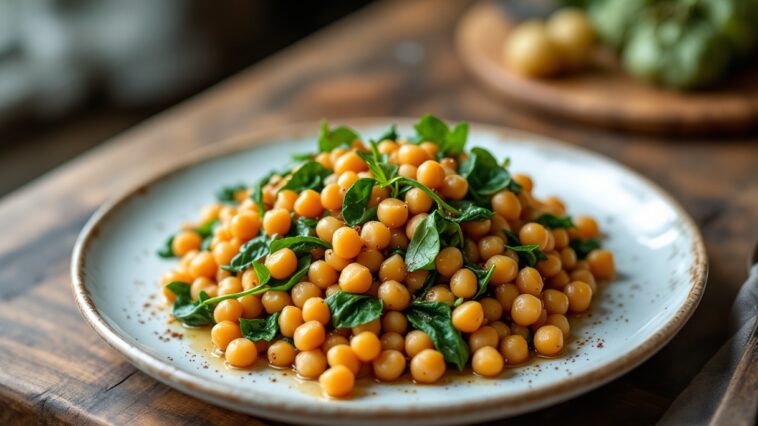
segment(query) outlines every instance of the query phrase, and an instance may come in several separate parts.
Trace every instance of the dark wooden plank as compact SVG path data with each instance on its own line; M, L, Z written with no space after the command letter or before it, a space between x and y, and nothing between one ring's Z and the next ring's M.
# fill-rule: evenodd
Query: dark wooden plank
M77 312L70 295L67 266L75 236L86 218L108 197L169 166L184 151L267 126L325 117L394 115L417 116L428 111L449 118L502 124L545 134L604 153L650 177L679 199L702 227L711 261L711 278L702 305L677 338L643 366L599 390L560 405L512 420L514 424L543 423L559 419L568 423L606 424L609 413L627 423L652 424L725 337L724 324L712 320L725 313L745 275L745 259L755 238L754 218L758 216L758 157L754 138L683 140L626 135L541 116L497 100L468 77L453 52L452 37L454 26L467 3L451 0L391 1L372 6L304 41L178 107L160 115L93 150L0 201L0 223L5 224L0 249L0 422L101 423L118 424L127 422L237 423L257 421L185 396L137 372L96 336Z

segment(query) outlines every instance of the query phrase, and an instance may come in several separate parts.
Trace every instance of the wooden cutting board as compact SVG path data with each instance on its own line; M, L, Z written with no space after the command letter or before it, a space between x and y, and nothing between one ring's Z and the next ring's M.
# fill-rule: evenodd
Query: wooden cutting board
M547 16L551 6L543 1L523 0L497 2L490 0L476 3L462 16L456 31L456 42L459 55L470 72L495 93L543 112L601 126L628 130L675 134L700 134L735 133L758 128L758 66L753 66L728 77L724 84L711 90L686 93L656 87L626 75L620 67L613 53L599 46L590 69L579 73L550 79L534 79L518 75L508 70L502 63L502 47L509 31L520 21L537 16Z

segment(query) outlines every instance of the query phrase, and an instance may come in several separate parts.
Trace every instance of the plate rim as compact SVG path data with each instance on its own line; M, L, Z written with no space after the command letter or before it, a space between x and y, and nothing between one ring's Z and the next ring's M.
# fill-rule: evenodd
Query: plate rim
M441 418L451 421L465 417L482 419L519 414L559 402L598 387L626 373L654 355L676 335L695 311L704 293L708 272L708 264L704 240L693 219L674 197L650 179L611 158L585 148L533 133L502 126L468 122L472 128L498 135L504 138L521 138L547 148L556 147L575 151L606 162L636 177L657 192L676 212L692 235L694 240L691 248L695 261L689 273L690 288L687 297L672 317L640 345L587 373L567 377L554 384L508 396L491 396L477 401L438 407L389 410L384 406L360 408L313 403L296 403L267 399L254 399L255 393L249 392L244 395L236 395L228 388L206 381L132 345L109 323L97 308L87 288L85 270L86 252L92 240L98 236L100 225L124 203L147 191L149 187L205 161L214 160L255 147L273 143L275 138L296 138L316 133L320 122L315 120L267 127L190 150L176 161L140 180L106 201L94 212L77 237L70 264L71 288L78 310L101 338L140 370L178 390L225 407L266 417L291 418L296 415L300 422L309 421L300 416L331 414L348 419L365 419L369 415L373 421L418 421ZM367 117L335 119L331 121L356 128L395 123L401 125L413 124L417 119L406 117Z

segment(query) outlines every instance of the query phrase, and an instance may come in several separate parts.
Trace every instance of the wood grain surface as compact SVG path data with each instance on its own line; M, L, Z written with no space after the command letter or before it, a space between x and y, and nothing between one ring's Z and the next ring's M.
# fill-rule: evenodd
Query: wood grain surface
M725 316L740 284L746 278L745 260L755 239L758 213L758 145L755 136L726 139L667 139L630 135L592 128L530 112L495 98L466 74L453 49L454 26L469 3L451 0L381 1L326 29L187 102L160 115L85 154L0 200L0 353L0 424L57 423L93 424L158 423L214 424L259 424L256 419L219 408L174 391L139 372L97 337L77 312L69 290L68 267L74 239L88 217L105 200L166 167L188 150L267 126L327 117L337 124L339 117L391 115L416 116L429 112L451 119L463 119L505 125L541 133L604 153L656 181L673 194L695 218L706 239L711 266L709 284L699 309L678 336L656 356L624 377L572 401L509 420L510 424L548 423L589 424L647 424L654 423L726 337Z
M587 70L568 75L545 79L528 78L508 70L502 62L504 40L517 23L547 10L554 3L544 0L516 0L508 2L490 0L480 2L462 17L456 33L456 41L460 57L475 76L497 93L534 109L605 127L669 134L718 134L740 132L758 126L758 64L730 75L726 82L711 90L684 92L663 89L634 78L623 72L615 54L609 50L598 48L592 64Z

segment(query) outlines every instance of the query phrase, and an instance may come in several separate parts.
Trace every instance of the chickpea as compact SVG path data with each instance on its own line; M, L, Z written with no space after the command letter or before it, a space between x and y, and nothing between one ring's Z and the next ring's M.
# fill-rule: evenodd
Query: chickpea
M437 161L431 160L427 160L418 167L417 174L417 180L424 185L432 189L436 189L441 187L445 176L445 172L442 166Z
M454 174L452 175L446 175L440 188L440 192L444 198L452 200L462 200L466 195L468 191L468 181L460 175Z
M217 265L228 265L236 254L238 253L230 242L222 241L215 246L212 251L214 260Z
M564 292L567 296L569 301L569 310L576 313L583 312L589 308L592 297L592 290L588 283L580 281L573 281L564 287Z
M412 272L407 273L404 283L405 283L411 293L414 293L423 287L424 283L429 275L429 271L425 270L417 270Z
M344 226L346 226L344 222L332 216L326 216L318 221L316 228L316 235L321 239L331 244L332 242L334 233L339 229Z
M333 331L327 335L324 343L321 348L324 353L328 353L331 348L338 345L345 345L349 346L349 340L344 336L339 334Z
M407 237L403 228L396 228L391 230L391 237L389 247L387 248L391 250L398 249L407 250L410 241Z
M551 232L553 236L555 249L557 250L561 250L569 246L569 239L568 230L561 228L553 229Z
M205 277L197 277L192 283L190 289L190 293L193 300L199 299L200 293L204 291L210 296L212 291L217 292L217 286L209 279Z
M351 331L353 335L357 335L365 331L378 335L380 334L382 325L380 318L376 318L370 322L365 324L360 325L352 328Z
M238 321L243 312L243 306L235 299L229 299L221 301L217 304L213 312L215 322L218 323L224 321Z
M548 285L552 288L556 289L561 290L571 281L569 275L565 271L561 271L556 275L548 279Z
M388 139L380 142L377 146L377 150L382 154L386 154L388 155L398 150L399 146L394 142Z
M391 236L390 229L383 223L376 221L369 221L362 226L360 236L365 246L371 249L380 250L385 248L389 245Z
M211 252L199 252L192 260L189 265L188 270L189 274L194 278L203 277L209 278L214 277L217 271L217 266Z
M228 345L225 351L225 358L227 363L234 367L243 368L250 366L256 361L258 354L255 344L246 338L238 338L231 341Z
M396 332L385 332L380 338L382 350L396 350L402 352L404 349L405 344L405 340L403 336Z
M499 320L503 314L503 309L501 304L496 299L489 297L485 297L479 301L482 306L484 313L484 323L488 323Z
M470 239L466 238L464 241L463 254L465 259L472 263L480 263L479 250L477 244Z
M381 281L388 281L392 280L401 282L404 281L407 275L407 268L403 259L398 253L384 260L380 266L378 274Z
M221 321L214 325L211 331L211 339L214 345L220 350L224 351L230 342L238 338L243 337L239 326L236 322L225 320L226 321Z
M357 263L352 263L345 267L342 271L339 278L339 286L344 291L352 293L364 293L368 291L372 283L372 275L368 268Z
M336 183L332 183L324 187L320 194L320 201L323 207L324 208L330 210L337 210L341 209L346 191L340 185Z
M514 301L519 295L520 293L517 287L513 284L503 284L496 287L495 292L496 298L506 312L510 312Z
M599 227L596 221L592 217L586 216L579 216L573 220L580 239L588 239L596 237L599 235Z
M577 269L573 271L569 276L571 281L581 281L587 283L591 288L594 294L598 286L597 285L595 279L593 275L589 270L583 269Z
M319 380L322 389L327 396L336 398L345 396L351 393L353 389L355 381L355 377L354 373L344 366L337 366L330 368L320 375Z
M520 217L522 210L521 204L517 196L513 193L507 190L502 190L494 195L491 202L494 211L503 218L510 220L515 220Z
M243 290L248 290L255 287L259 285L259 280L253 268L250 268L245 270L242 274L241 281Z
M334 172L338 175L342 174L349 171L357 173L363 171L368 170L367 164L359 157L357 153L351 151L340 156L334 164Z
M410 303L411 295L407 288L402 284L394 280L386 281L381 284L378 289L378 297L383 301L385 309L396 311L403 311Z
M331 315L328 305L325 302L321 297L313 297L306 300L302 307L302 316L304 321L315 321L319 322L323 325L328 325Z
M500 342L500 351L506 364L511 365L521 364L529 359L529 348L526 339L520 335L511 335L508 336Z
M291 293L291 297L293 302L295 306L302 309L305 303L311 298L321 297L322 293L321 289L313 283L306 281L304 281L297 284L292 288Z
M350 190L349 189L359 178L356 172L351 171L348 171L338 175L339 176L337 183L344 191Z
M280 190L276 195L276 200L273 206L274 208L278 208L285 209L289 211L293 211L295 203L298 197L298 195L295 191L291 190Z
M499 335L495 328L488 326L482 326L469 336L468 344L471 352L475 352L482 347L489 346L496 348L499 341Z
M361 366L361 362L348 344L339 344L331 347L326 354L328 365L332 367L340 365L346 367L354 374L358 374Z
M568 338L570 334L570 324L568 320L565 315L559 314L551 314L546 317L545 325L552 325L558 327L562 332L564 336L564 340Z
M528 223L523 226L519 232L519 239L523 245L535 244L539 245L539 250L544 251L548 244L550 234L545 227L537 223Z
M512 176L513 180L517 182L523 189L522 193L531 193L534 187L532 179L527 175L518 173Z
M229 224L229 229L232 236L242 241L246 241L257 236L259 231L260 221L258 213L249 211L245 212L240 212L232 218Z
M357 357L362 361L367 362L371 361L377 357L381 351L381 343L377 335L371 332L365 331L354 336L350 342L350 346Z
M429 215L425 213L421 213L414 216L409 220L407 221L405 229L405 234L408 239L412 240L416 230Z
M405 352L409 357L413 357L419 353L426 349L434 349L434 345L430 337L424 332L420 330L413 330L406 335L405 340Z
M302 313L301 309L295 306L285 306L282 310L278 319L278 322L281 334L286 337L291 337L295 334L295 330L301 325L303 324Z
M393 198L387 198L379 203L377 210L377 216L380 222L381 222L390 228L396 228L405 224L408 218L408 206L403 201Z
M345 259L350 259L356 257L359 253L363 245L363 242L360 236L356 230L350 227L343 227L334 232L332 242L334 253L338 256Z
M295 370L301 377L309 379L317 379L326 369L327 365L327 361L326 357L322 351L318 349L304 351L298 353L295 358Z
M535 269L531 267L524 267L518 274L516 280L516 285L521 293L530 294L538 297L541 294L544 284L539 272Z
M495 321L487 325L491 327L496 330L499 339L501 340L511 334L510 329L510 327L503 322L501 321Z
M260 297L256 295L247 295L237 299L243 308L242 318L250 319L259 317L262 313L264 308L263 307Z
M292 365L296 356L296 351L294 346L286 341L282 340L278 340L269 346L267 350L267 357L270 364L277 367L288 367Z
M372 361L374 375L381 381L392 381L397 379L404 373L406 366L406 360L404 355L400 351L390 349L382 351L377 358Z
M398 171L398 175L401 176L411 179L416 179L417 175L417 167L413 165L409 164L401 164Z
M194 250L199 250L202 242L202 239L198 233L194 231L181 231L174 236L172 243L172 250L174 254L181 257Z
M398 160L400 164L409 164L417 167L426 161L431 159L430 158L429 154L422 148L416 145L410 144L401 145L398 151Z
M478 289L478 285L476 276L472 271L466 268L462 268L453 274L450 280L450 288L454 296L469 299L475 295Z
M216 203L205 206L201 211L199 222L202 223L207 223L212 221L218 219L219 213L223 205Z
M479 256L482 260L486 261L492 257L496 255L501 255L505 250L505 243L504 239L498 236L488 236L480 239L478 243Z
M476 350L472 358L472 369L478 374L487 377L495 376L501 373L504 367L504 362L503 357L496 348L489 346L485 346Z
M565 293L558 290L552 289L548 289L543 292L542 296L544 304L548 314L565 314L568 310L569 300Z
M333 166L331 161L330 158L329 154L325 153L321 153L317 154L314 160L318 162L323 166L328 169L332 169Z
M543 308L541 311L539 316L537 320L530 326L533 332L534 331L535 331L540 327L546 323L548 314L547 315L547 311Z
M292 302L289 293L285 291L266 291L261 298L262 305L268 314L272 314L276 312L279 312L284 309L284 307L292 304Z
M562 268L569 271L573 270L576 265L577 261L577 257L575 251L570 247L563 247L560 252L560 257Z
M443 355L438 351L431 349L425 349L411 358L410 368L412 377L416 382L428 384L437 382L444 374L446 370L446 364Z
M331 285L337 283L337 272L323 260L318 260L310 264L308 275L308 280L318 287L320 289L324 290Z
M238 293L243 290L241 282L238 278L234 277L227 277L222 280L218 285L218 295L226 295Z
M536 351L543 355L550 356L555 355L562 351L564 342L563 341L563 332L558 327L551 325L544 325L535 331L534 340L534 344Z
M495 255L488 259L484 267L488 269L494 266L495 269L491 278L490 282L495 285L508 283L512 281L516 278L519 271L518 268L518 262L504 255Z
M369 208L377 207L380 202L390 197L390 188L382 188L379 186L374 186L372 189L368 204Z
M286 235L289 231L291 227L291 220L290 213L288 210L280 208L275 208L265 212L263 220L263 228L268 235L272 235L276 234L282 236Z
M320 321L311 320L298 326L294 332L293 340L296 348L301 351L307 351L317 349L324 343L326 336L324 325Z
M452 323L455 328L463 332L471 333L477 330L482 324L484 320L484 311L482 306L479 302L473 301L468 301L463 303L452 311Z
M427 193L420 189L413 187L405 194L405 202L408 207L410 214L415 215L422 213L427 213L432 208L433 202L432 198Z
M513 302L511 313L512 320L517 324L523 326L528 326L535 323L540 317L542 310L542 303L540 299L530 294L520 294Z
M490 219L483 220L473 221L466 222L461 225L464 233L466 236L474 240L477 240L486 235L491 231L492 223Z
M297 268L298 259L294 251L288 248L284 248L268 255L265 262L265 266L267 267L273 278L281 280L287 278L293 274Z
M589 253L587 257L587 261L589 264L592 274L600 280L611 280L615 274L615 268L613 255L609 250L597 249Z
M548 278L552 277L558 274L562 271L562 264L559 255L552 253L546 254L547 259L542 260L537 263L536 267L540 274L545 277Z
M444 277L450 277L463 266L463 257L461 251L455 247L446 247L440 251L435 260L435 266L438 273Z
M447 286L443 285L436 285L429 289L428 293L426 295L426 300L432 302L440 302L445 303L452 306L455 301L455 297Z
M324 259L326 264L336 271L341 271L345 269L348 265L352 263L350 259L346 259L336 255L333 249L327 249L325 252L325 257Z

